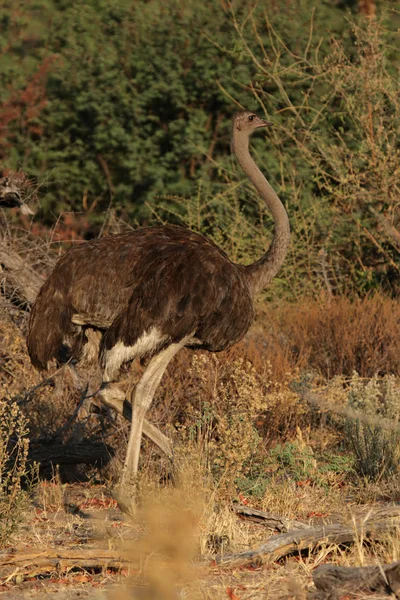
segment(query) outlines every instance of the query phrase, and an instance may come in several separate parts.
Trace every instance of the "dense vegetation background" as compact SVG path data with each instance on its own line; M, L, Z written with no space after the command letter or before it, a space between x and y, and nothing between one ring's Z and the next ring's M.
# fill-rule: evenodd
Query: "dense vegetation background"
M0 547L49 550L42 573L29 553L23 570L0 571L0 589L15 586L17 597L33 593L27 582L60 585L93 581L92 572L84 562L84 575L63 561L69 580L61 578L60 548L91 548L85 511L101 506L101 522L114 501L104 491L121 475L129 424L98 409L88 411L82 402L97 394L102 378L97 365L39 373L31 365L25 344L29 307L58 256L74 241L159 221L175 221L210 235L236 261L250 262L269 245L274 227L270 215L229 152L230 120L237 107L253 109L274 123L269 130L252 137L252 153L287 207L293 233L288 258L265 295L274 302L259 302L255 326L238 346L217 355L183 350L170 365L160 385L149 416L174 440L174 462L161 458L152 443L143 443L137 505L147 507L160 498L160 514L177 516L185 539L193 537L199 557L247 550L265 540L265 531L236 518L231 500L313 525L326 517L354 526L357 507L365 508L354 548L325 544L291 562L289 573L283 560L259 569L259 596L252 569L231 570L223 579L212 561L201 585L201 598L284 597L270 590L291 584L287 597L294 597L294 577L305 584L295 596L305 598L315 567L327 561L356 567L398 561L400 550L398 531L373 542L365 526L373 506L400 505L400 305L398 299L400 276L400 51L398 41L400 6L399 0L216 0L204 3L193 0L0 0L0 172L18 171L36 215L28 218L12 208L0 211ZM131 559L140 584L140 598L156 582L149 572L156 572L172 586L164 566L172 573L176 555L191 556L175 529L139 512L140 541L146 528L152 535ZM29 517L23 482L35 482L40 467L40 477L53 477L52 485L38 484ZM144 371L136 364L120 375L127 396ZM111 580L108 568L95 566L93 586ZM79 448L93 448L79 466ZM25 518L18 542L9 537ZM97 516L93 530L98 541L100 531ZM99 447L107 464L100 470ZM62 482L88 481L70 488ZM178 505L169 490L180 495Z
M236 260L252 260L268 243L273 224L229 153L230 116L239 105L268 115L275 125L267 136L254 137L254 153L288 208L294 235L291 254L271 293L289 297L321 293L364 292L381 287L393 294L399 288L399 234L397 230L399 189L399 56L395 36L400 21L399 2L345 2L301 0L254 2L247 0L202 3L176 0L91 0L78 4L69 0L32 0L28 3L5 0L0 7L0 164L5 168L24 170L39 183L41 208L36 221L51 226L63 210L82 214L69 221L78 238L98 235L105 211L143 225L157 218L181 221L213 236Z

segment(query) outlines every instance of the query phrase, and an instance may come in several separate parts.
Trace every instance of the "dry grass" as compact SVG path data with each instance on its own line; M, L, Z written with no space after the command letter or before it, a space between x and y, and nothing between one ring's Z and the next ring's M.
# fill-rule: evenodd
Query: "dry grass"
M16 403L0 399L0 545L7 543L10 535L22 520L27 498L22 488L22 480L30 474L27 465L27 457L29 442L28 437L27 421L21 412ZM31 479L34 477L32 472Z
M296 369L312 371L328 380L337 375L351 376L354 371L362 377L372 377L377 373L382 374L399 373L400 361L400 302L378 294L363 298L332 297L329 301L323 298L319 300L305 299L295 304L282 303L278 306L265 306L259 321L267 347L263 354L270 362L273 373L280 375Z
M399 536L395 534L386 536L379 542L365 542L361 533L353 545L346 548L331 544L322 546L309 555L290 557L278 563L240 567L219 567L203 559L218 551L234 551L257 546L271 535L262 526L240 521L218 497L218 490L209 487L210 482L194 456L178 458L176 485L162 485L149 473L141 472L140 507L133 522L121 518L103 487L61 485L57 479L50 484L38 486L35 498L35 509L18 536L14 536L14 544L20 550L37 548L118 547L122 546L131 566L127 573L113 573L105 568L101 573L88 570L51 573L49 580L41 578L40 587L43 594L69 590L68 598L77 598L81 595L97 598L101 589L104 598L111 600L145 599L152 600L184 597L206 600L214 598L248 600L257 598L306 600L306 592L310 589L313 569L320 564L330 562L344 566L360 566L389 563L399 559ZM28 588L37 580L15 575L1 590L11 590L21 598L32 598ZM350 525L354 517L354 509L349 505L347 509L347 521ZM302 499L311 504L316 496L308 498L311 491L309 487ZM290 494L283 486L280 490L281 500ZM72 506L79 508L79 512L71 511ZM218 539L219 548L212 546ZM32 564L31 573L36 573ZM328 498L335 499L328 492Z

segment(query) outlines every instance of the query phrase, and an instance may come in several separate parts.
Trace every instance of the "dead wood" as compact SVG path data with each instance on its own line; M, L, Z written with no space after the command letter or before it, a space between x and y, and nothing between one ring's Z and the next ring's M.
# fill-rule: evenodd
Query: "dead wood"
M14 299L16 298L20 304L29 305L33 303L40 288L44 281L17 252L13 251L3 240L0 240L0 270L3 288L8 296Z
M234 554L217 557L216 562L220 564L239 564L252 561L272 562L293 553L298 553L304 550L311 552L319 546L329 544L348 544L360 539L369 540L377 539L388 533L398 531L400 524L400 506L386 508L360 518L355 518L352 524L340 523L318 526L296 531L291 531L274 536L256 548L246 551Z
M4 552L0 553L0 568L13 567L18 569L18 573L23 573L28 574L32 572L51 572L55 571L60 572L78 567L83 569L87 568L96 569L111 568L120 569L129 565L129 561L123 557L123 552L118 549L105 549L85 547L77 549L60 549L48 548L38 551L14 552Z
M283 533L290 531L302 529L308 529L310 525L298 521L287 519L287 518L268 513L242 505L233 505L233 511L241 518L256 523L260 523L269 529Z
M378 426L386 430L391 431L400 432L400 427L398 421L394 419L385 418L381 416L371 415L359 410L354 409L347 406L338 406L333 404L319 395L314 393L310 392L307 386L293 382L290 387L303 400L314 406L319 410L323 412L332 412L338 415L364 423L371 426Z
M317 594L312 596L316 600L333 600L348 593L355 594L369 592L393 594L400 599L400 561L389 565L385 565L362 567L340 567L335 565L327 564L322 565L316 568L313 574L313 578L314 584L317 589Z

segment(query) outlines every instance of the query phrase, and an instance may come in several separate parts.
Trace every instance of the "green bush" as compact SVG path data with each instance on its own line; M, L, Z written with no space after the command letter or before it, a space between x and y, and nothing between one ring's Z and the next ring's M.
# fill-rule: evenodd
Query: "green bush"
M290 0L283 11L273 3L255 5L249 0L220 4L154 0L137 2L92 0L79 7L71 1L39 0L15 5L7 0L0 9L4 35L0 43L0 134L4 167L23 167L41 183L43 213L37 216L49 225L62 210L87 211L93 226L87 235L96 235L105 209L111 205L122 215L143 224L153 219L153 213L202 228L237 257L250 261L268 246L272 224L236 164L229 156L230 115L240 105L269 115L275 124L266 137L256 136L252 139L254 155L288 208L293 234L289 257L269 293L294 298L307 294L364 293L379 286L396 293L399 276L399 149L398 52L391 40L400 20L395 10L377 20L347 19L338 3ZM202 218L191 219L199 188L210 209ZM234 236L228 229L234 223Z

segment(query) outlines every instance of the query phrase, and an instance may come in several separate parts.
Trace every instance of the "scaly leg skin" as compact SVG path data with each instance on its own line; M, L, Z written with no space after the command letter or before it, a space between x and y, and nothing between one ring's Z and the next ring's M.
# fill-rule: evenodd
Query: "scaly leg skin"
M131 422L132 420L132 405L126 398L124 393L116 384L110 383L100 390L99 395L103 403L117 412ZM173 456L173 446L171 440L154 425L145 419L143 423L143 432L152 442L156 444L158 448L172 460Z
M179 350L184 347L191 337L191 335L186 337L178 343L172 344L152 358L146 370L134 390L132 396L132 421L125 462L120 482L115 492L115 496L122 511L132 515L135 511L135 484L138 467L142 433L144 424L145 415L150 406L156 390L169 363Z

